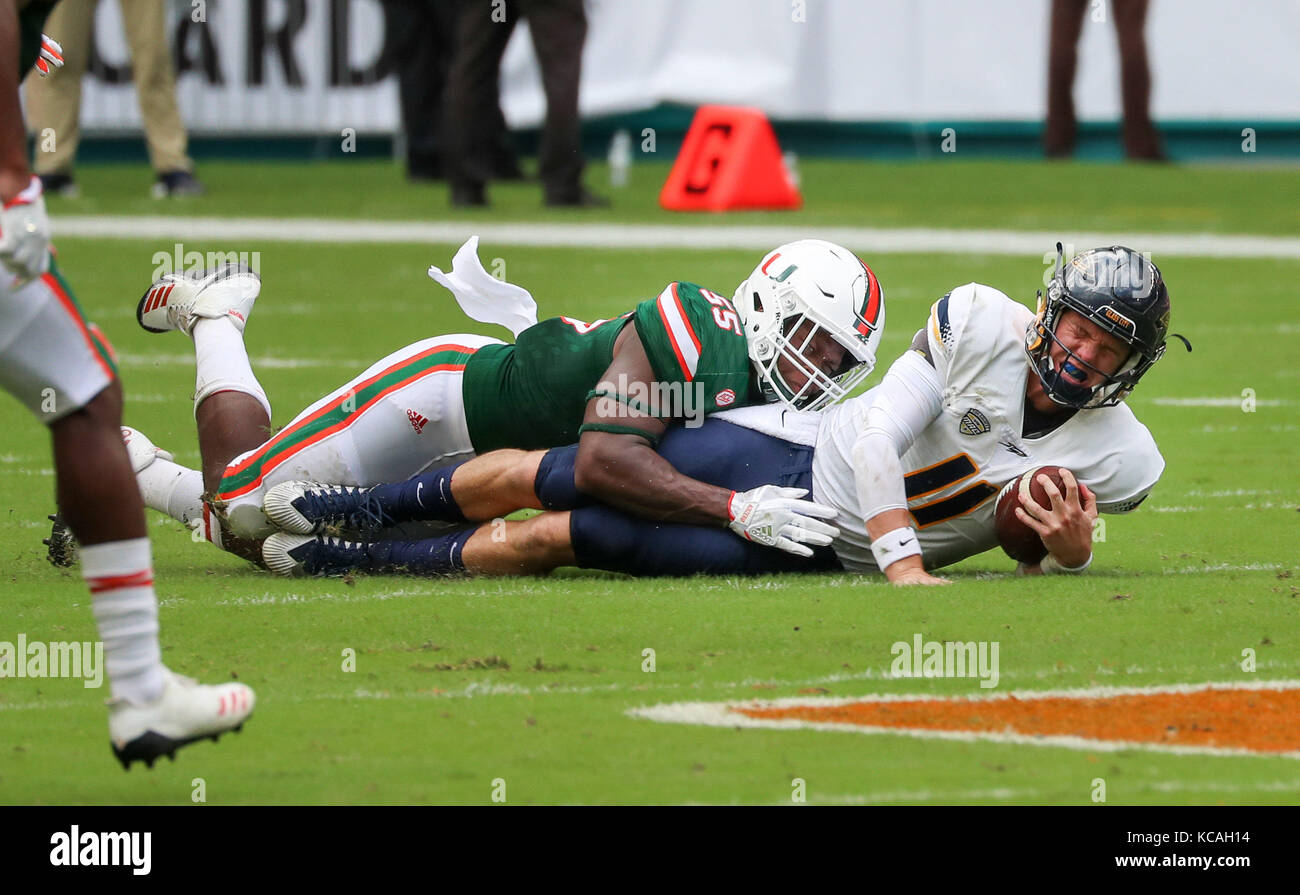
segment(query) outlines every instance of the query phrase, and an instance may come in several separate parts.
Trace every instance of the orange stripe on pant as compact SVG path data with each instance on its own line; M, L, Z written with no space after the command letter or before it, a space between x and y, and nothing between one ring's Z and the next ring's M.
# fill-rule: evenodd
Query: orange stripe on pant
M320 431L301 442L286 444L303 429L315 421L336 411L349 396L353 395L398 370L416 363L432 354L451 351L472 354L477 350L454 344L444 344L430 347L419 354L391 366L358 384L308 417L281 432L237 465L227 468L223 478L240 474L256 464L265 463L257 478L233 490L219 492L217 497L222 500L228 500L242 496L260 487L266 475L298 453L324 439L345 429L362 416L364 412L386 396L428 375L439 372L463 372L465 364L438 364L416 372L384 389L359 406L341 422Z
M227 469L226 475L237 474L265 458L266 454L273 445L308 425L313 421L338 409L349 395L360 391L401 367L409 365L433 353L453 350L472 355L477 350L454 344L446 344L432 347L404 361L395 364L351 388L347 392L306 418L286 428L235 467Z
M41 280L50 288L65 311L73 320L84 338L91 353L110 381L116 380L116 375L101 355L95 343L93 336L75 304L62 288L57 279L52 273L41 274Z

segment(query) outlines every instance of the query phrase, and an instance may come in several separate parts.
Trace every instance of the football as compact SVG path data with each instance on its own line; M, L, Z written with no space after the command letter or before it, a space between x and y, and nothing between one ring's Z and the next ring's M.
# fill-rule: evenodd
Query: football
M1023 495L1028 492L1040 506L1050 507L1051 500L1044 487L1037 478L1040 473L1046 475L1064 495L1065 489L1060 466L1047 465L1032 469L1006 485L1000 494L995 512L995 525L1000 545L1009 557L1019 562L1032 565L1041 561L1048 552L1037 533L1016 516L1015 509L1020 507Z

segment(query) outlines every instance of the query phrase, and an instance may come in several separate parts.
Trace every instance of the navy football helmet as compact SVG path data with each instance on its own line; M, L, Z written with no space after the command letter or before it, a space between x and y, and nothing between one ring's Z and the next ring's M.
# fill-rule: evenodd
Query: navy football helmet
M1149 259L1128 247L1114 246L1089 250L1064 263L1063 248L1059 242L1057 264L1045 296L1039 291L1037 315L1026 330L1026 348L1031 365L1042 382L1046 394L1056 403L1078 409L1112 406L1124 400L1151 366L1165 353L1170 316L1170 296L1159 269ZM1067 309L1079 313L1129 346L1129 355L1115 373L1104 373L1087 363L1063 345L1056 334L1061 317ZM1060 343L1066 354L1060 365L1099 373L1103 380L1094 387L1083 386L1066 377L1051 357L1051 345Z

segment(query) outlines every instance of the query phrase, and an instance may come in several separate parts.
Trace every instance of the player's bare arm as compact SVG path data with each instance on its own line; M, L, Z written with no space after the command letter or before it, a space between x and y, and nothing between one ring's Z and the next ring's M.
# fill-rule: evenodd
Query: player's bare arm
M912 399L917 389L924 390L926 380L934 375L934 364L930 355L926 330L917 333L909 350L891 369L882 388L881 398L866 413L867 427L860 436L854 450L855 478L863 507L880 507L866 518L866 527L878 566L891 583L898 585L943 585L950 581L926 572L912 516L906 505L901 457L913 438L937 415L938 407L933 389L927 407ZM918 384L908 386L908 379L919 379Z
M19 57L20 38L16 8L13 0L0 0L0 59L6 60L0 67L0 202L8 203L27 187L30 180L25 139L18 89L19 84L17 67L9 62Z
M0 80L0 265L20 283L24 283L46 272L50 264L50 229L43 198L41 180L30 173L26 157L25 134L18 91L19 70L11 61L19 58L22 44L20 23L12 0L6 0L0 7Z
M652 414L670 409L641 406L632 394L653 395L654 374L650 360L634 327L625 327L615 345L613 360L586 406L575 468L575 481L579 490L612 506L654 520L723 525L730 521L728 508L732 492L681 475L653 449L672 420ZM620 394L617 388L626 383L628 394Z
M951 583L949 579L933 575L926 571L920 554L903 557L886 568L884 572L891 583L902 586L911 585L941 585ZM908 511L895 509L878 514L867 521L867 530L874 540L900 529L910 529L913 519ZM929 353L927 333L922 329L915 336L909 350L914 351L933 366Z
M834 510L804 500L791 490L767 487L739 493L685 476L653 449L668 427L685 408L641 407L632 394L655 395L653 367L634 327L627 327L616 342L613 360L587 405L574 470L576 488L608 505L651 520L730 526L741 536L806 556L813 552L807 545L828 546L838 530L817 520L834 518ZM834 355L837 365L843 348L833 344L823 350ZM625 386L630 394L620 394L617 389Z

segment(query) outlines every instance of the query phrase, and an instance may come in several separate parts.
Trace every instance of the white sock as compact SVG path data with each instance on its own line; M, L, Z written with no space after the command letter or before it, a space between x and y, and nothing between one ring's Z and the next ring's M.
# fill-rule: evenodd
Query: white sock
M251 395L261 403L270 419L271 409L268 397L253 372L243 340L242 334L230 319L223 317L215 319L200 319L193 325L192 332L196 353L196 375L195 408L210 395L223 391L236 391Z
M202 537L220 549L225 549L223 539L220 521L216 513L212 511L205 504L205 510L195 527L202 533Z
M81 571L92 593L92 609L104 648L105 664L112 695L137 704L151 703L161 696L164 685L164 668L161 658L157 602L154 590L150 543L147 537L80 547Z
M188 468L159 456L136 475L137 480L145 505L152 509L163 512L187 526L202 516L203 508L202 494L204 489L201 471Z

